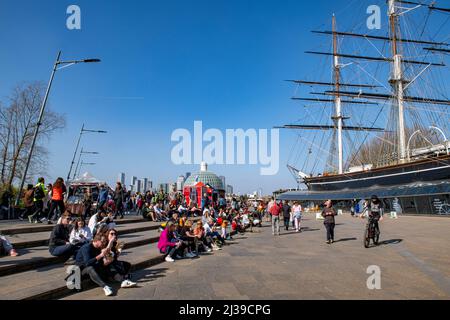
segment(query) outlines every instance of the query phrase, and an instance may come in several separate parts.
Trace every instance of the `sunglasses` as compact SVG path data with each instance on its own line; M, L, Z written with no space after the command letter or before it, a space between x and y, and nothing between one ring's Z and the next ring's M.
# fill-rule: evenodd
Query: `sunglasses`
M115 232L111 232L110 235L116 235L116 233Z

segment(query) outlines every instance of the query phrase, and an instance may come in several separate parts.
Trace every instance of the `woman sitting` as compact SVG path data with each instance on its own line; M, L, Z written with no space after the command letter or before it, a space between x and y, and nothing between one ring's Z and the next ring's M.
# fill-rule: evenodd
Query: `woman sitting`
M136 283L131 281L131 273L130 275L131 264L126 261L122 261L118 260L123 248L124 243L118 242L117 233L116 229L111 229L106 232L105 238L108 243L107 247L107 253L105 259L110 262L107 266L107 271L108 275L116 281L121 282L121 288L128 288L136 286Z
M198 253L200 249L202 252L211 252L213 247L213 239L209 236L207 236L205 231L203 227L203 223L199 220L196 225L196 227L193 234L195 239L195 245L197 254Z
M196 245L196 238L195 234L191 231L192 226L192 222L190 221L186 221L183 225L179 224L179 234L180 240L182 240L186 246L186 250L185 257L192 258L196 257L198 253L198 249ZM194 255L193 251L197 252Z
M83 219L79 218L75 220L74 226L70 234L70 236L69 240L70 244L80 246L80 247L86 243L87 243L92 240L92 234L90 228L85 225L85 221Z
M184 253L185 246L182 241L176 239L174 234L176 227L172 222L168 222L164 229L161 233L158 243L158 248L161 253L165 255L165 261L170 262L174 262L174 258L178 258L183 251Z

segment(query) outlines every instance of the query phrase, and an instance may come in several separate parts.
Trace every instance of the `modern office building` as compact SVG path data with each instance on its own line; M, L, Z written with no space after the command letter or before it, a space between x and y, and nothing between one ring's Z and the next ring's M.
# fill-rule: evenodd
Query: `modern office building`
M117 181L120 182L121 182L122 186L126 187L125 186L125 173L119 173Z
M186 181L191 175L191 172L186 172L185 177Z
M148 191L148 178L143 178L142 192L144 192L144 193Z
M130 186L130 191L132 192L136 192L136 185L137 177L133 176L131 177Z
M176 187L177 191L182 192L185 180L185 177L182 175L181 175L177 178Z
M152 191L153 189L153 182L151 181L147 181L147 189L148 191Z
M226 193L229 194L233 194L233 187L231 185L227 185L226 188Z
M140 193L141 191L142 193L142 180L140 179L138 179L136 180L135 191Z
M157 191L160 191L161 190L166 193L169 193L169 185L171 184L167 183L162 183L161 185L160 183Z
M219 176L219 178L222 182L222 184L224 187L225 189L227 185L226 186L225 176Z

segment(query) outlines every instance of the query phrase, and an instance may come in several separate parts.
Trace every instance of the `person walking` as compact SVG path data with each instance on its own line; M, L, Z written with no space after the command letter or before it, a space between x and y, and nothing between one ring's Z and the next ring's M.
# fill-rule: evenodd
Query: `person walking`
M48 224L51 224L52 222L57 220L57 214L55 211L56 208L59 208L59 211L61 215L65 212L64 197L64 195L67 191L63 178L59 177L55 182L52 187L51 202L49 211L47 217Z
M114 220L115 219L116 219L118 215L119 215L122 220L124 218L123 209L124 195L124 191L121 183L119 182L117 182L114 194L115 210Z
M294 206L292 208L292 214L296 232L301 232L301 226L302 212L302 208L300 204L296 201L294 204Z
M38 182L34 188L34 197L33 199L35 211L32 215L28 217L30 223L36 223L40 222L40 217L43 213L44 205L44 198L47 196L48 192L46 188L45 187L45 180L43 177L39 177L41 178L38 178Z
M332 202L333 201L329 200L325 202L325 207L322 212L322 217L324 217L324 224L326 229L327 235L327 239L326 243L329 244L334 243L334 236L335 220L335 216L337 215L336 211L333 207Z
M291 215L291 207L289 206L288 201L285 201L282 207L283 216L285 229L287 231L289 230L289 226Z
M28 184L25 193L23 197L23 201L25 208L25 210L23 214L18 217L22 221L28 218L34 211L34 201L33 203L34 195L33 184Z
M104 184L101 184L100 186L98 203L97 210L97 211L103 209L104 209L105 204L107 203L108 197L108 190Z
M272 206L269 211L272 218L272 235L280 235L280 214L282 210L282 205L275 202Z
M93 201L91 190L88 188L84 190L83 200L84 210L83 217L84 221L91 217L91 212Z

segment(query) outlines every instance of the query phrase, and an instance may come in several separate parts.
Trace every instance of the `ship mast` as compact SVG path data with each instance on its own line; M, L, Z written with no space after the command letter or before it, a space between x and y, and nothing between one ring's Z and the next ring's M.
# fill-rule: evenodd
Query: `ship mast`
M334 100L335 104L335 110L336 114L333 119L337 124L338 155L338 171L340 175L344 172L343 167L343 151L342 130L343 126L342 107L342 103L340 93L340 66L338 52L338 41L336 31L336 18L333 13L332 23L333 39L333 47L334 79L335 90L337 93Z
M393 60L392 65L392 77L390 80L394 90L394 99L398 109L398 130L397 134L398 142L398 158L400 163L404 163L407 157L406 152L406 136L405 127L404 104L404 83L402 65L402 55L399 53L397 39L397 31L398 27L397 20L398 14L397 16L395 5L396 0L389 0L389 6L388 11L391 34L390 36Z

